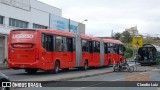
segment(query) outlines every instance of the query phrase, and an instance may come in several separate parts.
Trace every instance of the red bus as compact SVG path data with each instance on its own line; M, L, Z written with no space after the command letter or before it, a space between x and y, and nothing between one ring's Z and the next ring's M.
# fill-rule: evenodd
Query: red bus
M20 29L16 30L12 30L10 33L8 49L9 48L8 54L9 58L8 64L9 68L18 69L24 69L28 73L34 73L38 70L40 69L48 71L52 71L57 74L60 69L77 68L82 68L85 70L89 67L94 67L107 66L110 64L115 64L114 62L122 61L123 62L124 61L123 52L123 43L117 40L110 40L112 39L103 40L99 38L92 37L84 35L75 34L71 32L67 32L58 30L41 30L23 29ZM116 53L112 53L111 49L115 50L116 48L117 52ZM119 52L121 51L122 53Z

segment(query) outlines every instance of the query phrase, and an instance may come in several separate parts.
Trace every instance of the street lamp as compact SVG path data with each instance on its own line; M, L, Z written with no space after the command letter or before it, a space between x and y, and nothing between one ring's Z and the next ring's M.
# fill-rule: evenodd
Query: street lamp
M86 19L84 20L78 24L78 26L73 30L77 30L77 34L80 32L76 29L84 22L89 20Z

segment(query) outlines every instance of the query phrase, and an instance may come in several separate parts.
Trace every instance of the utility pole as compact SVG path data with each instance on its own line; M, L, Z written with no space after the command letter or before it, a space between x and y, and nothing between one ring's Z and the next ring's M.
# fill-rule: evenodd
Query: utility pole
M69 26L68 24L69 31L70 33L70 17L69 19Z
M113 38L113 30L112 28L111 34L111 38Z

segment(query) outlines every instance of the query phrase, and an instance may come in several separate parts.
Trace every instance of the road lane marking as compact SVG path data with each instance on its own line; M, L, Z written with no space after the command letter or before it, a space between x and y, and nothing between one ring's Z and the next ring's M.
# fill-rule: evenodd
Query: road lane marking
M83 87L72 89L70 90L77 90L84 89L85 88L94 86L99 85L104 83L106 82L102 82L100 83L94 84L84 87Z

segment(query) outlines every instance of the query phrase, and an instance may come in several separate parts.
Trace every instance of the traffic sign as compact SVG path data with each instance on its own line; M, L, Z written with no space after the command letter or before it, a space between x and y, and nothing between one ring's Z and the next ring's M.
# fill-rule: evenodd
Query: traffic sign
M138 48L142 47L143 43L143 37L139 36L135 37L133 37L132 40L132 47L136 46Z

